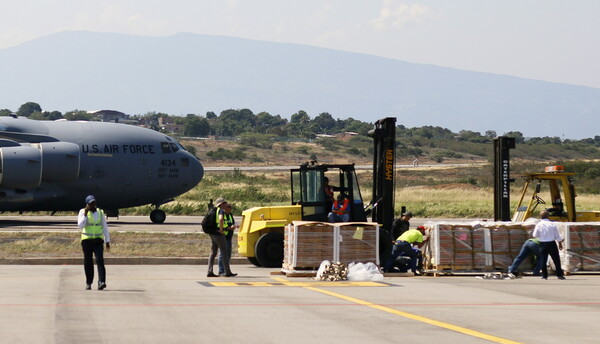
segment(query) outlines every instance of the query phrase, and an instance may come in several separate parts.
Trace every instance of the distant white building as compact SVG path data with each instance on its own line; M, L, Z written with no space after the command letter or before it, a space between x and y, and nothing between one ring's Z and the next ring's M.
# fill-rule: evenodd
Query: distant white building
M344 141L348 141L349 140L353 137L359 135L358 133L354 132L343 132L345 133L340 133L335 135L337 139Z

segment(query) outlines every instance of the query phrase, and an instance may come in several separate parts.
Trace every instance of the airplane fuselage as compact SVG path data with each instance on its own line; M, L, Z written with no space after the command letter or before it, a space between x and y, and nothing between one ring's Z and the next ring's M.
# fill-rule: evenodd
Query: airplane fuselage
M116 209L149 204L159 205L189 190L199 183L203 176L203 168L200 162L171 137L152 130L124 124L81 121L35 121L24 118L0 117L0 211L77 210L83 207L85 195L94 194L100 207L106 209Z

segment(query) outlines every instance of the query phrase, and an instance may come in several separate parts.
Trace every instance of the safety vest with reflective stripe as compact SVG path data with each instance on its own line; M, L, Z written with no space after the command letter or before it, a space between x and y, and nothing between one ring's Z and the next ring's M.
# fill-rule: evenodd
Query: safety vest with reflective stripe
M98 215L98 220L95 222L93 214L90 210L87 215L87 225L83 228L82 233L81 240L103 238L104 234L103 231L102 220L104 216L104 212L101 209L97 208Z
M349 212L349 199L345 198L347 199L344 199L343 203L341 206L338 200L335 201L332 208L333 212L339 215L343 215Z
M233 225L234 223L234 219L232 214L223 214L224 216L224 228L227 228ZM228 235L229 231L228 230L224 230L224 235Z

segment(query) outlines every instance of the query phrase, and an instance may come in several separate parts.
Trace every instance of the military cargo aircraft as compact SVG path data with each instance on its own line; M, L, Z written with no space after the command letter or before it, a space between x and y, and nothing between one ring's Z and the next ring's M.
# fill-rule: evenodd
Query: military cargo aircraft
M149 129L118 123L60 120L54 121L38 121L16 116L1 116L0 121L0 211L75 211L83 208L86 195L91 194L96 196L99 206L110 216L118 216L118 209L148 204L156 207L149 216L153 223L163 223L167 215L158 207L194 187L202 179L204 171L200 162L171 137Z

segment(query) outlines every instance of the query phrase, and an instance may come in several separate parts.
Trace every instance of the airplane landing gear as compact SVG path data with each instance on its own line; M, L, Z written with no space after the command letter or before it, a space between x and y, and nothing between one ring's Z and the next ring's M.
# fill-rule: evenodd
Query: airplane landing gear
M153 223L164 223L164 222L166 219L166 213L162 210L158 209L154 209L150 214L150 218Z

